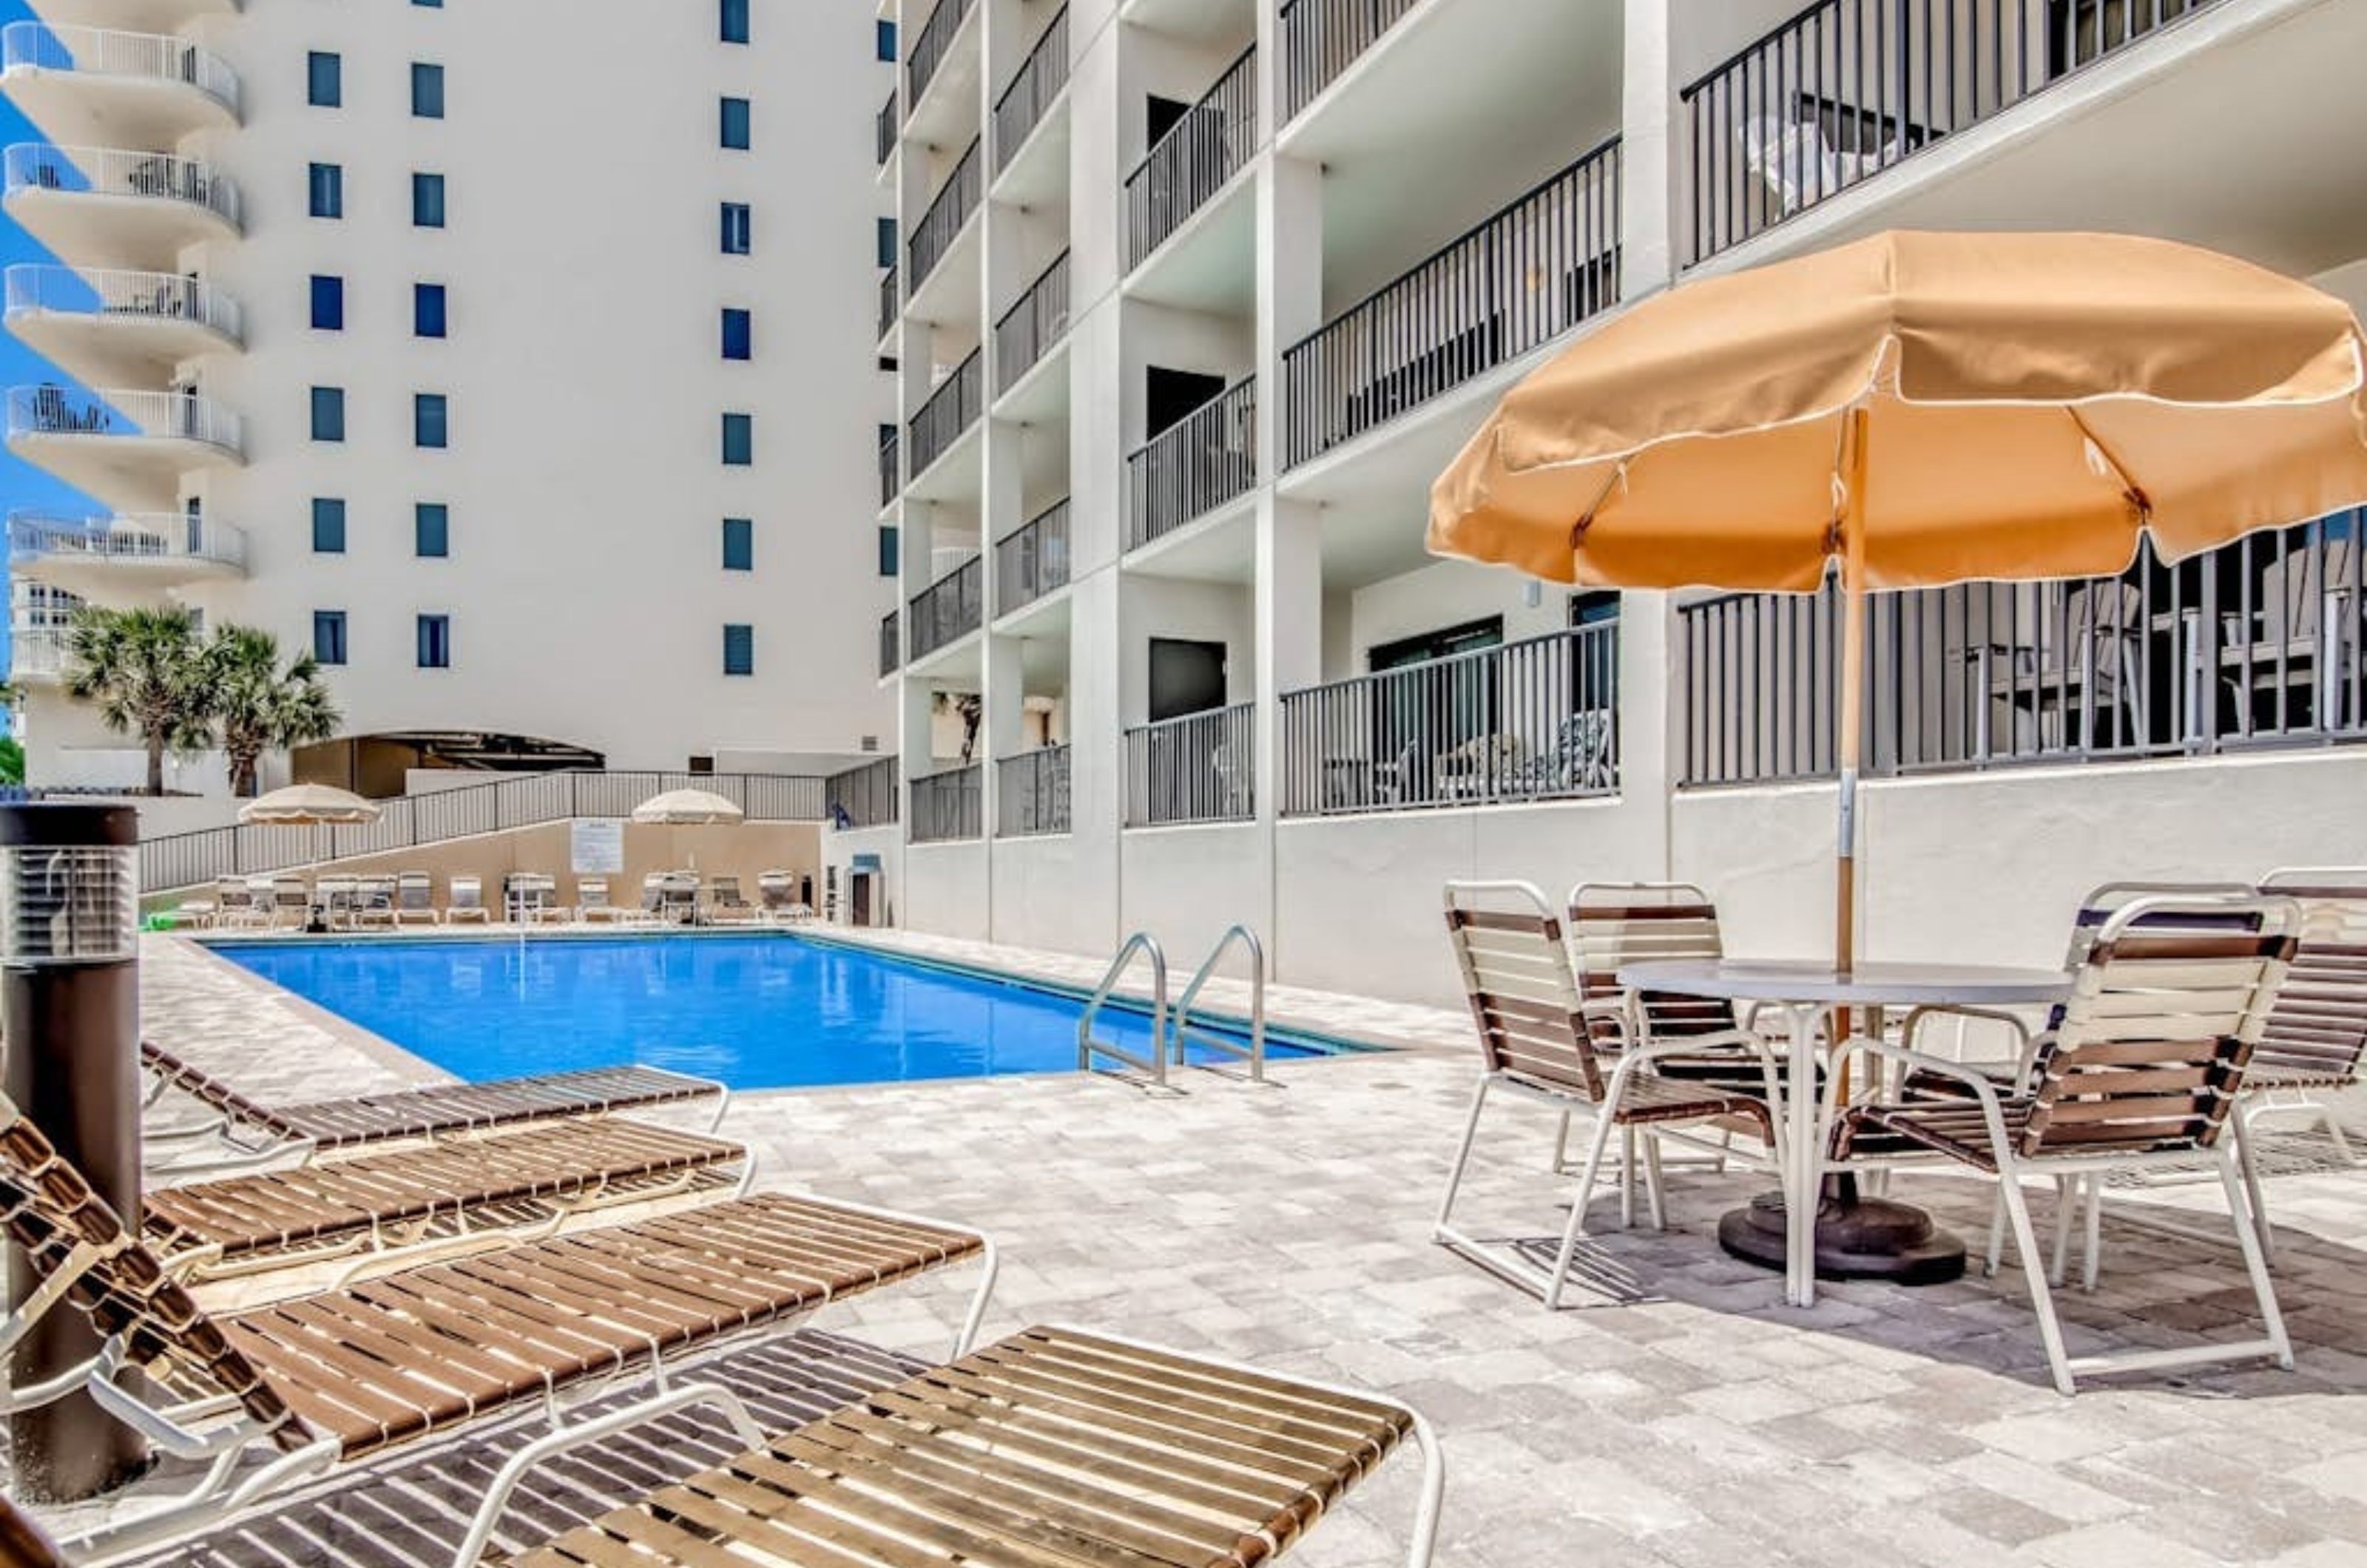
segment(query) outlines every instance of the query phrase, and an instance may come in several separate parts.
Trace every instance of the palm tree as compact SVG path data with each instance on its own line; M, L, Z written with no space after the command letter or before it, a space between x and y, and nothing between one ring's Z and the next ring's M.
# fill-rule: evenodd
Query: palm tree
M342 719L311 653L300 653L282 665L278 643L271 634L250 626L224 626L205 650L211 668L212 716L219 724L234 795L252 796L257 792L257 761L264 752L326 740L334 735Z
M211 743L211 666L198 639L195 615L185 607L112 609L89 605L76 611L68 627L66 684L73 697L97 704L102 720L111 730L139 736L147 751L147 794L164 794L164 758L168 750L179 755L200 750Z

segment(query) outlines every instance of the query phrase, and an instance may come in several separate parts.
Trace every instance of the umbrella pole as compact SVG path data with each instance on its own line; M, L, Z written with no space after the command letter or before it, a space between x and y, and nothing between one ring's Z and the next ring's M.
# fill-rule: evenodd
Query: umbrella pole
M1864 574L1864 487L1867 466L1868 412L1862 408L1852 411L1849 433L1845 502L1841 523L1843 549L1840 609L1842 619L1839 716L1839 814L1837 838L1835 949L1837 968L1845 975L1853 969L1856 881L1857 798L1863 725L1865 604Z

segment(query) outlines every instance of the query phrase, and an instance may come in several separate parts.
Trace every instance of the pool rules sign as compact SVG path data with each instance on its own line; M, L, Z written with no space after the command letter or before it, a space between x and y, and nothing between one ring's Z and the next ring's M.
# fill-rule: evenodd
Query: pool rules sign
M573 820L571 827L571 869L575 874L621 874L624 869L624 820L620 818L581 818Z

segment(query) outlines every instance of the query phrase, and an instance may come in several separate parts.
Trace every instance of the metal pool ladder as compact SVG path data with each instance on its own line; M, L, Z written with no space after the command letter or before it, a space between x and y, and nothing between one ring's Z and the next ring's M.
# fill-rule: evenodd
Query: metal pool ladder
M1245 1061L1250 1081L1264 1082L1265 1001L1266 962L1263 945L1256 934L1244 924L1234 924L1224 932L1193 976L1175 1007L1172 1045L1172 1061L1179 1066L1184 1065L1187 1040L1196 1041L1203 1047ZM1245 1047L1215 1034L1193 1034L1190 1027L1192 1008L1226 953L1237 942L1243 947L1250 959L1251 999L1250 1043Z
M1147 1076L1157 1088L1167 1088L1168 987L1166 961L1159 942L1146 931L1137 931L1123 942L1080 1018L1077 1029L1079 1070L1094 1071L1096 1055L1106 1057ZM1107 1041L1096 1039L1092 1032L1094 1021L1138 953L1147 954L1152 970L1153 1010L1150 1055L1138 1056Z

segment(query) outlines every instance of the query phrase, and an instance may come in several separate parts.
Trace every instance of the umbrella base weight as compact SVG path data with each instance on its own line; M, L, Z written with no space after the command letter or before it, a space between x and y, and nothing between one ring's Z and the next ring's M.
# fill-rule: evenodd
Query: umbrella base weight
M1967 1265L1965 1243L1954 1234L1938 1228L1925 1210L1881 1199L1861 1199L1829 1189L1819 1206L1815 1249L1816 1275L1824 1280L1878 1280L1910 1286L1942 1283L1961 1278ZM1719 1246L1731 1256L1774 1270L1786 1264L1786 1209L1781 1193L1769 1192L1722 1216L1718 1229Z

